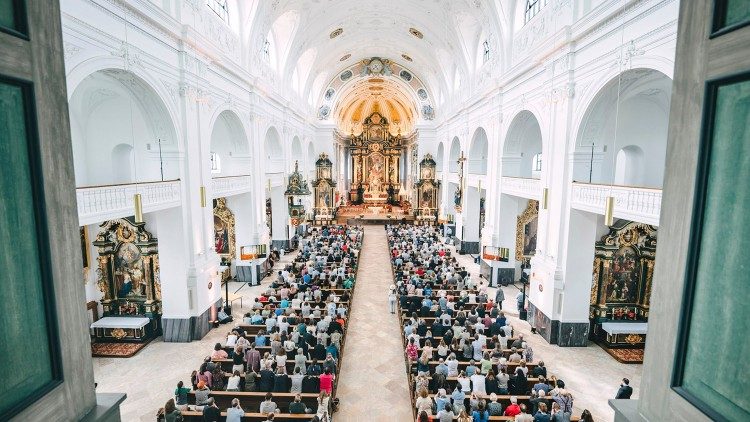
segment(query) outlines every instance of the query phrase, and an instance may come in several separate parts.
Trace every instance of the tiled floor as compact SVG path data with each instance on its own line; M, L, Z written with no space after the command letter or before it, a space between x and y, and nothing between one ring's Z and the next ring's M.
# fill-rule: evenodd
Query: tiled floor
M393 282L383 226L366 226L355 295L338 388L341 406L335 416L336 422L377 421L411 421L411 406L397 319L387 310L387 287ZM94 358L94 369L99 392L124 392L129 395L121 408L123 421L154 421L156 411L170 397L178 380L188 382L190 373L212 349L212 345L223 340L228 326L212 330L202 341L187 343L165 343L157 339L134 357L128 359ZM564 380L575 398L574 406L577 416L585 407L591 411L596 421L612 421L614 415L606 401L614 397L622 377L629 377L635 390L634 397L638 397L642 365L622 365L593 343L584 348L561 348L548 344L538 335L531 335L528 324L517 319L515 304L516 286L504 287L506 300L503 304L515 329L524 334L535 351L535 357L543 359L551 372ZM248 305L262 288L245 286L239 293L244 297L244 306ZM476 276L480 270L468 255L456 256ZM239 288L242 283L230 283L230 293ZM283 262L289 262L294 256L284 256ZM234 308L235 316L239 316L243 310Z

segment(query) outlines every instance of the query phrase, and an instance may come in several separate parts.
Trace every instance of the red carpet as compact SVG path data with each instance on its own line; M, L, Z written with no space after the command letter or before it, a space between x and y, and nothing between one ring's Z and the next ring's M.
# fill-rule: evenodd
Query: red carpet
M605 351L606 351L617 360L622 363L631 364L639 364L643 363L644 349L612 349L603 347Z
M93 357L119 357L123 358L132 357L148 344L148 342L143 343L92 343L91 348Z

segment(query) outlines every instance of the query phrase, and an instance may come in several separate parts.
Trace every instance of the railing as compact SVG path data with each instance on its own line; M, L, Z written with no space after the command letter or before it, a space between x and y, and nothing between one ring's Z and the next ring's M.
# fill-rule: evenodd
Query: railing
M542 187L539 179L512 177L502 177L501 186L501 193L525 198L539 200L541 196Z
M599 214L605 214L605 203L608 196L614 197L614 217L625 219L658 226L661 206L662 189L590 184L574 182L572 187L571 202L572 208Z
M212 196L215 198L230 196L252 191L252 177L249 175L241 175L237 176L217 177L212 179Z
M77 188L76 192L79 220L79 225L86 225L108 220L130 216L134 214L133 196L137 193L141 194L143 212L150 212L180 206L181 202L180 180L133 184L113 185Z

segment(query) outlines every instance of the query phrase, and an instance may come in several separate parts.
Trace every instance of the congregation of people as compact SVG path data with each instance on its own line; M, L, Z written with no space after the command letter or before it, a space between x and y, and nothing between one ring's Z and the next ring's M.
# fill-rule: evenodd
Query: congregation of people
M336 406L335 391L345 337L348 314L353 292L363 235L362 229L354 226L325 226L311 231L301 243L299 252L292 263L280 270L268 286L253 302L249 311L229 330L223 343L217 343L198 368L191 375L189 386L179 381L172 397L160 413L166 422L190 420L238 422L242 420L271 421L282 415L285 420L328 421Z
M524 422L567 422L573 420L592 421L590 412L584 411L580 418L573 416L573 396L565 387L565 382L550 373L521 334L516 335L502 308L503 295L501 288L493 297L485 280L474 278L457 260L438 228L430 226L392 225L386 227L395 282L388 293L389 311L399 315L416 417L418 421L434 421L485 422L491 420L512 420Z

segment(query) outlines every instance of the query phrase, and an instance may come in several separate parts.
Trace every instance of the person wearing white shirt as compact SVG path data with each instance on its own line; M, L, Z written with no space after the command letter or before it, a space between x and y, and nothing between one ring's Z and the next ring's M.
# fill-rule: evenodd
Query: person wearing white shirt
M471 385L471 391L478 394L483 395L487 394L486 393L485 380L485 376L477 372L476 372L470 377Z

